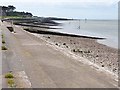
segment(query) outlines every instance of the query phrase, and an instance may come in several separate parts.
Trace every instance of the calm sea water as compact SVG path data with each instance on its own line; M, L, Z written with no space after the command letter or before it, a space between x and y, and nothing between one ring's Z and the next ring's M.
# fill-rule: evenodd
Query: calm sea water
M62 28L63 29L57 29L53 31L55 31L67 33L81 35L91 36L100 37L107 38L104 40L98 40L98 42L114 48L118 48L118 21L116 20L73 20L69 21L55 21L63 24L61 25L63 26L58 26Z

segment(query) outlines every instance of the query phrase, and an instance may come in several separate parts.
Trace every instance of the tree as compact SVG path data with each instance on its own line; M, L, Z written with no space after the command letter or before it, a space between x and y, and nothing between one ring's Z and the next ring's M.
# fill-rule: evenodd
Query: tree
M12 5L9 5L8 8L8 12L12 12L17 8Z
M32 13L26 12L25 15L30 17L33 16Z
M6 16L6 13L8 9L8 7L4 6L2 6L2 16Z
M7 12L8 8L9 7L3 6L2 5L2 10L6 12Z

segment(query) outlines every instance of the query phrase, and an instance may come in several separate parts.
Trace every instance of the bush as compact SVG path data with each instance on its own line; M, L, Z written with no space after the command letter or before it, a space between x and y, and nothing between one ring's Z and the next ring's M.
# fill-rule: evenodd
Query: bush
M2 50L6 50L8 49L4 46L2 46Z
M7 73L5 76L5 78L14 78L13 74L11 73Z

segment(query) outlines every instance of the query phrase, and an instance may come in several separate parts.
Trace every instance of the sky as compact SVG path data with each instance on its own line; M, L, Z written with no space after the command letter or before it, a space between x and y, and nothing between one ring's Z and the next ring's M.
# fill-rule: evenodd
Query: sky
M34 16L47 17L60 17L82 19L86 18L89 19L118 19L118 1L120 0L0 0L0 4L1 6L5 5L3 6L14 5L16 7L16 11L20 11L31 12Z

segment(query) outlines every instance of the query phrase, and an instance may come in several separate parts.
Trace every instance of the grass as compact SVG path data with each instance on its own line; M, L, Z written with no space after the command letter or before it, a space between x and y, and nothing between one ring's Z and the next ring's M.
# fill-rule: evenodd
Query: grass
M0 18L14 18L12 19L17 18L22 18L24 17L16 16L0 16Z
M2 43L5 44L5 40L2 40Z
M2 35L2 44L5 44L6 43L4 39L4 35L2 33L1 37ZM3 50L7 50L6 46L1 46L2 51Z
M1 35L3 39L4 37L3 33L2 35Z
M8 79L7 82L10 87L14 87L15 84L14 79Z
M10 72L6 74L5 75L6 80L7 78L7 83L9 86L10 87L15 87L15 83L13 74Z
M8 49L4 46L2 46L2 50L6 50Z
M5 76L5 78L14 78L13 74L11 73L7 73Z

